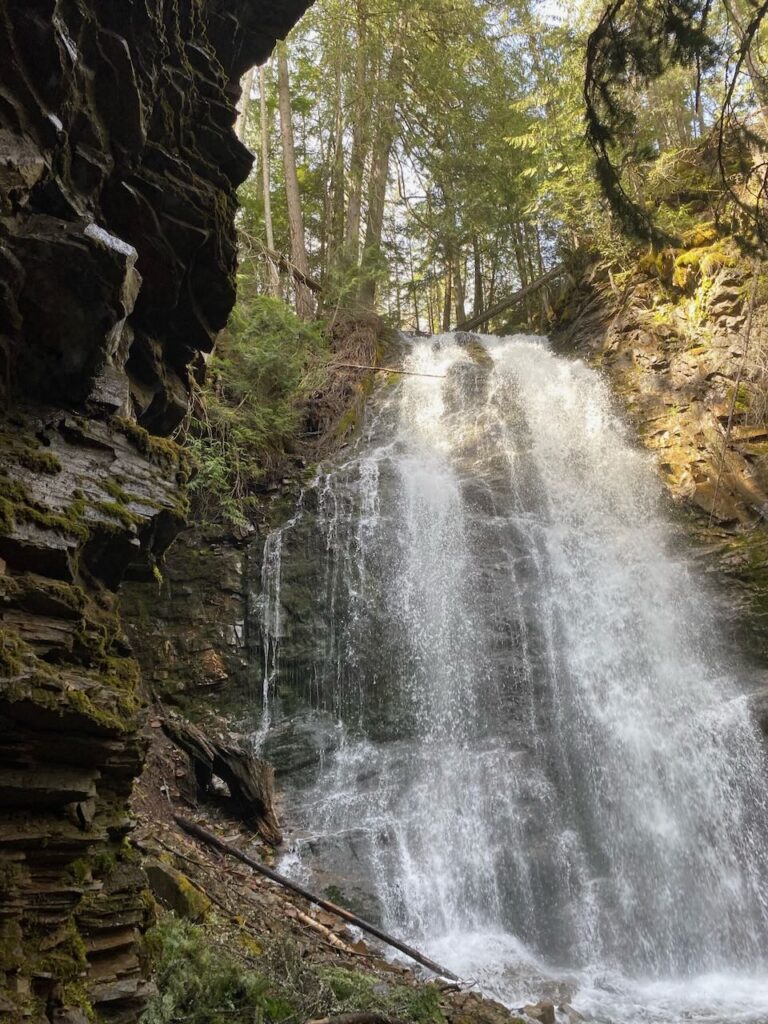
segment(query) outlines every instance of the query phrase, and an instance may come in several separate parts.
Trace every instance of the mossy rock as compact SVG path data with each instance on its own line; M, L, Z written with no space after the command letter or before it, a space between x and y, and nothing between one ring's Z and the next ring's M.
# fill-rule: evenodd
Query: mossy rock
M187 876L170 865L158 860L150 860L144 866L151 890L158 901L181 917L196 922L204 919L211 907L211 901Z

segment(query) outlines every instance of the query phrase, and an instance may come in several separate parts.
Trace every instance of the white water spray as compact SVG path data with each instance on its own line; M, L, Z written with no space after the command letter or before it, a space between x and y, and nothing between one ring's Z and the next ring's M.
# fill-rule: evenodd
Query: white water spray
M308 628L315 642L304 658L299 689L306 706L329 712L345 726L343 743L332 757L288 786L289 811L307 832L297 849L306 872L352 880L387 926L511 1003L540 995L545 977L571 973L574 1005L606 1022L768 1020L768 783L764 753L701 582L678 556L649 459L630 444L598 373L556 356L538 339L483 339L493 366L476 362L450 335L414 344L405 368L445 377L403 377L350 459L320 474L314 503L281 534L282 566L311 547L320 580Z

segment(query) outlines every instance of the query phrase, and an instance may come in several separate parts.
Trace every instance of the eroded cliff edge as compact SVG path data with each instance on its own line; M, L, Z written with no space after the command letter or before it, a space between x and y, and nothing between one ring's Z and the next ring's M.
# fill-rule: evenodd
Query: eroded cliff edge
M4 811L0 837L0 1016L77 1023L93 1011L104 1020L134 1021L145 1000L146 982L138 944L145 917L144 875L125 839L131 829L126 800L142 762L141 707L137 664L120 626L116 593L125 573L148 575L184 521L186 464L183 453L167 438L186 412L190 372L197 374L234 302L236 188L250 169L251 157L232 132L242 72L265 57L308 5L307 0L153 0L127 3L7 0L0 9L0 379L3 395L0 454L0 791Z

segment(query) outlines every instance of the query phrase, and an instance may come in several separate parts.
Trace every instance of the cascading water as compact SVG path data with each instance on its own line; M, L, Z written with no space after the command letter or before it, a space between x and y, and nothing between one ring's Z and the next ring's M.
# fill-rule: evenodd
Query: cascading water
M760 739L751 722L737 668L719 641L716 617L700 581L675 554L649 458L632 447L597 372L552 354L544 341L528 338L486 339L467 348L448 335L413 343L404 366L429 376L409 376L380 396L368 428L347 459L322 471L293 521L279 536L282 560L264 605L280 628L281 661L268 649L267 698L276 704L275 751L285 728L303 736L308 752L283 779L288 819L299 823L292 868L338 885L357 906L511 1004L542 995L543 979L571 974L572 1005L602 1021L768 1021L768 776Z

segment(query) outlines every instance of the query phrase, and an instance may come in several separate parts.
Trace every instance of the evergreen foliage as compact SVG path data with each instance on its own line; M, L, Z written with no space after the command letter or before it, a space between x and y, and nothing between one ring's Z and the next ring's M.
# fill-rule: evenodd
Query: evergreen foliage
M764 21L768 15L768 3L721 3L708 0L615 0L604 11L586 46L585 93L587 136L594 150L596 175L623 228L632 235L666 243L673 240L654 216L653 205L632 182L632 171L669 155L670 147L644 132L644 111L637 98L666 80L675 81L675 72L689 72L674 95L677 105L696 114L700 145L706 146L713 137L720 188L750 218L755 236L768 241L764 217L766 181L765 138L768 85L765 58L760 49L765 43ZM713 115L708 126L701 93L708 90ZM751 145L764 152L749 160ZM753 127L754 118L762 122L762 132Z
M190 488L202 518L242 525L255 488L265 476L274 475L294 445L303 417L303 404L310 393L321 385L327 371L328 346L320 323L303 323L280 299L244 293L239 300L226 333L222 337L208 366L206 382L188 433L188 443L197 471Z
M182 1020L190 1024L250 1024L254 1021L279 1022L289 1016L284 1002L271 995L267 982L257 974L247 969L213 945L201 927L168 914L146 935L147 951L154 961L157 993L151 1000L142 1018L142 1024L174 1024Z
M288 48L297 172L310 274L323 284L325 307L374 306L398 326L435 331L452 326L538 278L556 263L586 249L622 260L637 237L669 243L699 219L714 220L747 243L765 241L768 221L765 215L768 123L768 0L610 0L567 0L559 7L533 0L431 0L415 5L393 0L318 0L290 36ZM290 253L284 174L279 157L274 69L265 78L271 124L265 126L273 153L271 189L276 250ZM243 224L251 253L262 259L263 180L258 172L244 190ZM525 303L519 319L540 326L550 307L539 295ZM292 281L284 274L281 293L290 301ZM258 102L254 98L249 124L255 134Z
M239 1024L291 1024L332 1014L368 1012L411 1024L444 1024L439 991L433 986L391 983L369 973L336 966L311 964L298 946L287 938L273 941L263 949L251 939L245 946L256 946L259 971L245 964L254 958L244 947L242 957L237 957L237 943L215 943L207 929L167 913L146 936L147 953L153 963L157 990L141 1020L141 1024Z

